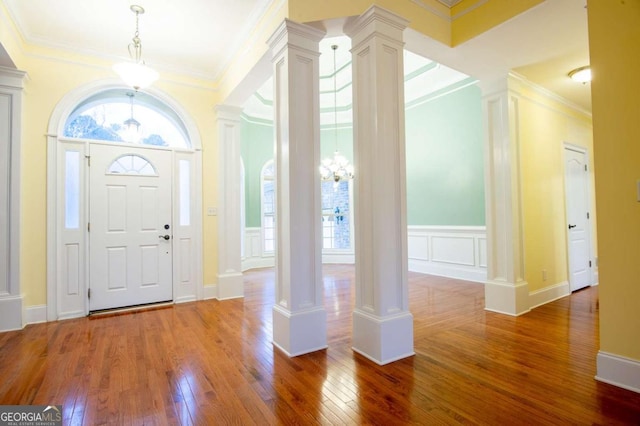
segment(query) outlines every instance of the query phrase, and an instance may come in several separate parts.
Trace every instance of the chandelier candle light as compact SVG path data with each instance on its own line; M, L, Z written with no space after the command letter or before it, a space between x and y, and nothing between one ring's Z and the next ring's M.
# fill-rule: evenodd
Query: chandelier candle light
M340 154L337 148L338 142L337 102L337 90L336 81L337 77L336 56L337 45L330 46L333 50L334 74L334 130L335 150L333 158L328 158L324 159L319 167L322 181L334 181L334 185L336 185L342 180L348 180L354 178L354 168L343 155Z
M146 66L142 58L142 44L139 35L139 26L138 24L139 16L145 12L144 8L138 5L131 5L130 8L135 15L135 32L131 44L127 45L131 61L123 62L113 65L114 70L127 85L138 91L150 85L157 80L159 76L156 71Z

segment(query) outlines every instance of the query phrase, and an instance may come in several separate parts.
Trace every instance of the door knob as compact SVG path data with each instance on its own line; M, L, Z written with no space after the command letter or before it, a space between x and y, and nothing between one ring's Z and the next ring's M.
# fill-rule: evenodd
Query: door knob
M578 225L573 225L569 224L568 227L570 229L574 228Z
M171 236L170 238L170 235L166 234L168 235L160 235L159 238L166 240L170 240Z

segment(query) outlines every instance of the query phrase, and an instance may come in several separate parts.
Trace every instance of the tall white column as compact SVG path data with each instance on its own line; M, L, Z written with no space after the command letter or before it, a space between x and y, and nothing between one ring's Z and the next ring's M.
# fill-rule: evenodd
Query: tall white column
M528 292L528 285L524 278L524 262L522 213L519 150L518 98L509 89L507 76L487 86L481 84L483 91L483 107L485 134L485 189L487 252L487 281L485 285L485 306L486 310L512 315L519 315L529 311Z
M0 67L0 331L20 329L24 326L24 312L23 297L21 291L20 268L20 204L21 124L23 79L26 73L18 70Z
M225 299L243 297L244 293L243 280L241 269L241 203L245 201L240 199L241 190L240 137L240 120L241 108L223 105L216 106L218 133L218 156L219 160L218 173L219 178L218 195L219 199L218 218L218 258L217 299Z
M380 365L413 355L413 319L408 307L407 273L406 177L403 60L402 32L408 23L403 18L373 5L364 14L347 24L344 32L352 38L354 123L355 207L356 304L353 316L353 349Z
M320 178L318 169L320 160L319 103L319 41L325 36L323 32L308 26L285 20L268 41L271 49L274 74L274 102L276 186L276 303L273 308L273 344L291 356L301 355L327 347L326 330L326 312L322 305L323 301L321 261L321 235Z

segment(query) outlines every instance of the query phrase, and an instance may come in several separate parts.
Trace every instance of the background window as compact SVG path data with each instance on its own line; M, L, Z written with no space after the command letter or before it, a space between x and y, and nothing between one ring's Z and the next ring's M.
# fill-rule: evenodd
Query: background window
M341 181L336 184L332 181L324 181L321 183L322 209L322 227L323 249L351 249L350 230L351 229L349 181Z
M189 148L190 144L188 140L186 128L177 114L163 103L148 94L139 92L133 93L129 90L123 89L113 89L98 93L81 102L74 110L67 119L63 133L65 137L160 146Z
M262 222L263 248L263 253L270 254L274 252L275 248L275 173L273 159L265 164L262 170L261 176Z

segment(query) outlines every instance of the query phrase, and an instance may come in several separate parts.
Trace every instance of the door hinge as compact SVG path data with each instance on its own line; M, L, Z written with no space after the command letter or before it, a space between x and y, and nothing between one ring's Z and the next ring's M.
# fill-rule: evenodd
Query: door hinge
M87 231L90 232L90 222L88 222L87 225Z
M586 214L587 219L591 218L590 217L590 215L588 211Z
M88 297L90 300L91 294L91 290L89 287L88 292Z
M587 166L586 163L584 166L584 170L587 171Z
M589 260L589 267L592 267L592 262L593 261Z
M85 155L85 159L86 158L88 162L88 166L92 165L90 164L91 162L90 163L91 156L89 155Z

